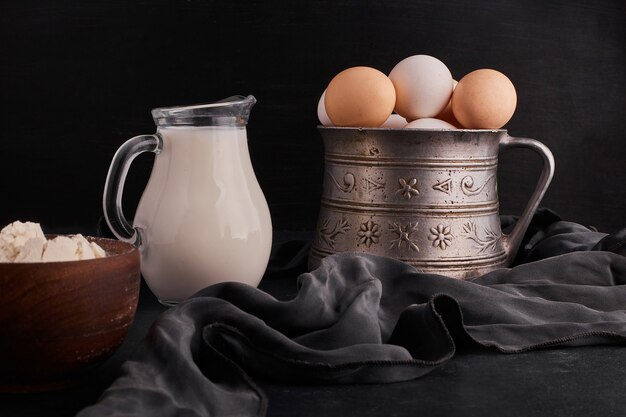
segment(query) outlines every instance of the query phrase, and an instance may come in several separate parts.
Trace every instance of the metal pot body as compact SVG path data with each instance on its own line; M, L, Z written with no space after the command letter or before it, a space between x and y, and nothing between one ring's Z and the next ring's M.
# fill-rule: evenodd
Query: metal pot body
M509 136L505 130L447 130L320 128L325 148L325 165L320 213L309 261L309 268L316 269L323 257L340 252L361 252L391 257L413 265L420 271L436 273L458 278L471 278L500 267L507 267L516 252L522 234L518 229L515 242L500 229L497 177L498 154L501 147L516 139ZM549 177L533 196L533 200L524 214L530 218L552 177L553 160Z

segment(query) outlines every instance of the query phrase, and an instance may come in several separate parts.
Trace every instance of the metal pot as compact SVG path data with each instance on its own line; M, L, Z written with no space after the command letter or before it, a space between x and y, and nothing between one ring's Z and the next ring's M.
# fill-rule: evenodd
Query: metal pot
M325 166L320 214L309 259L309 268L316 268L323 257L340 252L362 252L391 257L411 264L419 270L465 279L481 275L496 268L507 267L514 258L531 218L546 190L554 173L554 157L546 146L533 139L510 137L505 130L441 130L319 127L325 148ZM536 189L512 232L508 235L501 233L497 184L498 150L511 147L530 148L542 157L544 166Z

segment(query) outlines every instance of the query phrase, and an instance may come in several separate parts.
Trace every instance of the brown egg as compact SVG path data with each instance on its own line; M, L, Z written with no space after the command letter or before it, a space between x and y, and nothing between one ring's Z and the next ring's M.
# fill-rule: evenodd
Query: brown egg
M378 127L384 123L392 112L395 104L395 90L392 82L385 74L373 68L367 67L352 67L341 72L332 79L327 88L324 103L327 114L334 126L347 127Z
M479 69L468 74L461 79L455 89L452 98L452 110L455 117L463 127L473 129L498 129L506 124L511 118L516 108L517 98L515 89L512 83L504 74L492 69Z

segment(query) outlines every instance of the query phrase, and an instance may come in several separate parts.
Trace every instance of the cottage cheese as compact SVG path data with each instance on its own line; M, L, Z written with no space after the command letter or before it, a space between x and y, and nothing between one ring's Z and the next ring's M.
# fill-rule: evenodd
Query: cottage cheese
M0 262L46 262L79 260L100 258L106 256L105 251L96 243L87 241L81 234L69 236L59 236L48 241L38 223L16 221L3 228L0 232Z

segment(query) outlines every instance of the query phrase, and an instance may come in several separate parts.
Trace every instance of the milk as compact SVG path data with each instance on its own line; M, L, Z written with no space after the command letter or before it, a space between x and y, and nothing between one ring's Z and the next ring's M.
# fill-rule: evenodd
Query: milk
M254 174L249 155L245 127L225 127L221 126L199 127L177 126L159 128L158 133L163 139L162 151L156 156L151 176L138 206L133 226L140 229L141 271L148 285L161 302L174 303L182 300L208 285L226 281L237 281L257 286L267 266L272 238L272 226L268 206Z

